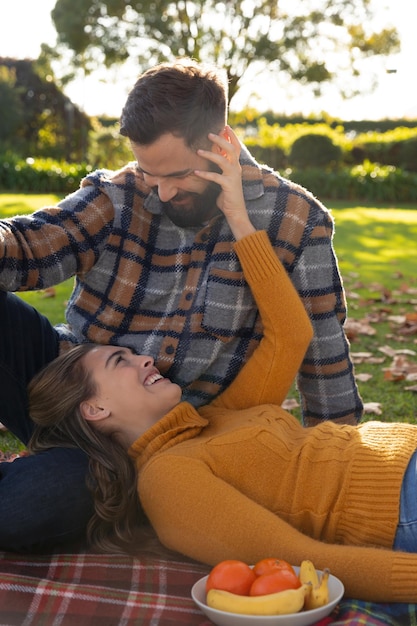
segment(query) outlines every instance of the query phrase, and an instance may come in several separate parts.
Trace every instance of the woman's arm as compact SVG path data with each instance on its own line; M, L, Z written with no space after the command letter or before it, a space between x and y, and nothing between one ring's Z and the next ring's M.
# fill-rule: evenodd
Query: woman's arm
M242 266L244 274L257 304L263 325L263 337L259 345L232 383L212 404L237 409L268 403L281 404L289 391L312 337L312 330L309 318L291 281L275 253L265 232L259 231L242 239L234 245Z
M312 337L311 323L297 293L273 249L265 232L257 232L249 219L243 195L241 169L239 158L241 148L239 140L228 125L219 135L209 135L213 147L211 151L199 150L199 155L214 163L222 173L197 171L197 175L220 186L221 190L217 203L225 217L236 240L235 249L261 315L264 336L258 348L230 386L215 400L214 404L237 409L267 403L280 404L285 398L293 382Z
M285 559L294 565L299 565L303 559L311 559L318 569L329 568L332 574L340 578L345 586L347 596L377 602L417 602L417 555L381 549L328 544L311 538L301 533L274 514L256 503L213 474L201 460L166 454L153 458L139 474L139 493L143 507L162 543L166 546L199 561L212 565L226 559L240 559L250 564L269 556Z

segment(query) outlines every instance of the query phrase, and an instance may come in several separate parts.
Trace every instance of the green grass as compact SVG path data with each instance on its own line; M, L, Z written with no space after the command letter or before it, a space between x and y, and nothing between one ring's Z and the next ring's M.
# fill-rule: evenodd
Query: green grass
M342 273L347 276L353 272L358 272L363 283L383 283L389 286L394 286L396 273L400 272L405 276L414 277L416 273L417 235L417 209L382 208L357 206L343 209L332 208L336 225L334 242Z
M27 292L20 294L22 298L38 309L48 317L53 324L59 323L64 321L65 309L66 303L72 288L73 282L72 278L54 288L55 296L52 298L49 292ZM59 195L49 194L48 195L42 194L31 195L21 194L0 194L0 218L6 218L18 214L27 214L46 206L53 206L63 197Z
M393 382L385 379L385 369L390 368L392 360L379 350L386 345L395 350L406 349L415 353L406 357L417 366L417 334L403 335L398 324L392 323L392 318L411 312L417 312L417 206L407 205L396 206L357 206L351 203L329 202L336 225L334 244L347 294L349 319L370 321L375 334L370 336L359 334L351 338L351 350L354 355L365 352L371 355L366 362L355 364L356 375L369 374L373 377L366 382L358 381L360 391L365 403L380 403L383 415L366 414L364 419L382 419L388 421L416 421L417 415L416 409L417 399L416 392L406 390L407 386L417 384L404 380ZM64 321L65 304L71 291L72 279L58 286L53 297L43 292L20 294L23 298L41 311L54 323ZM0 194L0 217L7 217L19 213L28 213L59 200L59 196L47 195ZM8 433L0 435L0 449L16 449L16 443L13 437ZM384 358L384 363L372 363L373 358Z
M351 337L351 351L354 357L358 353L366 353L370 355L364 362L355 364L355 375L371 374L372 378L367 381L358 380L359 391L366 403L374 402L380 404L382 415L366 414L364 419L382 419L386 421L417 422L417 392L405 389L416 385L417 381L403 380L392 381L385 378L392 368L393 358L385 356L385 347L400 351L410 351L415 354L405 355L411 366L417 367L417 332L398 322L404 315L417 312L417 206L381 207L343 205L339 204L332 209L336 225L334 244L346 290L348 307L348 319L368 322L375 335L362 334ZM373 360L384 358L382 363L372 363Z
M55 205L56 203L62 196L51 194L35 194L31 195L21 194L10 194L4 193L0 195L0 217L3 219L14 215L31 213L36 210L49 205Z

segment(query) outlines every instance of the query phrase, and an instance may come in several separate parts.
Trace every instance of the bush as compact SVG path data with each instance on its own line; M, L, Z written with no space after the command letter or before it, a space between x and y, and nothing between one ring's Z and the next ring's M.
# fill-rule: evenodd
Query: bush
M397 128L384 132L369 132L354 136L352 139L352 147L351 154L353 162L357 163L361 162L360 155L363 162L369 161L383 165L392 165L408 169L408 159L402 162L400 156L403 145L409 141L417 138L417 129L403 126L398 126Z
M92 169L89 165L60 162L49 159L36 159L32 158L22 159L14 154L9 153L0 156L0 191L19 191L39 193L66 193L74 191L78 186L82 178L86 176Z
M328 167L336 165L341 161L342 153L340 146L336 145L329 136L315 133L309 133L301 136L295 140L291 147L288 158L290 165L301 168L312 167Z
M100 124L95 121L94 129L89 136L89 146L87 154L87 161L91 164L94 169L99 168L118 169L122 167L130 161L134 160L130 144L126 137L121 136L117 124L109 125Z
M414 171L416 160L413 156L412 146L405 148L411 152L410 157L405 153L401 161L400 155L404 144L413 139L417 139L417 126L409 127L402 121L400 126L381 132L375 130L358 134L354 129L348 130L347 123L318 123L312 124L307 122L282 125L276 124L270 126L266 118L262 116L252 120L250 125L240 126L236 129L240 137L258 161L264 163L278 170L283 170L290 165L298 168L303 167L327 167L326 163L322 166L320 160L321 154L316 155L314 150L318 149L319 143L328 143L322 152L326 153L328 147L335 152L337 163L351 166L369 161L383 165L390 165ZM313 135L311 148L307 147L309 158L306 157L307 164L304 163L304 150L300 150L301 154L300 161L289 161L289 155L294 144L298 141L302 144L310 140L300 139L306 135Z
M286 176L308 189L315 195L320 198L343 200L382 202L417 202L417 174L390 166L381 166L367 162L363 164L350 168L346 167L335 171L326 171L321 168L312 168L286 171Z
M401 143L398 150L398 160L401 167L409 171L413 172L417 172L417 137L413 137Z
M250 151L253 156L260 164L264 164L272 168L277 171L279 171L286 168L288 164L286 155L284 150L278 146L262 146L254 144L254 145L250 147Z

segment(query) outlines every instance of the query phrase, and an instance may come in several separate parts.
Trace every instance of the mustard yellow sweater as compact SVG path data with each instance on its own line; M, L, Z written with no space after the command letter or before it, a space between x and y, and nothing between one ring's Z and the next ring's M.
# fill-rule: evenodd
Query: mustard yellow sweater
M282 558L296 565L308 557L320 569L327 567L344 582L347 596L374 601L417 602L417 555L391 551L398 520L401 483L409 458L417 446L417 426L407 424L368 422L355 427L326 422L312 428L303 428L298 421L279 406L285 397L312 335L309 321L291 283L270 247L265 233L259 232L238 242L235 247L262 316L264 336L257 350L229 388L210 404L197 410L187 403L181 403L136 441L129 451L138 468L138 492L144 508L161 541L168 547L210 565L229 558L241 559L249 563L271 556Z

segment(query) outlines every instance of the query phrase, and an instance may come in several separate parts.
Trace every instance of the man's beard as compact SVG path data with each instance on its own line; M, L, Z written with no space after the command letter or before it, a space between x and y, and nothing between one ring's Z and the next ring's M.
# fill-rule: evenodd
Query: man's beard
M216 183L210 182L205 191L201 194L193 192L179 192L170 202L162 202L164 214L177 226L181 228L200 226L214 215L218 210L216 203L217 198L222 188Z

